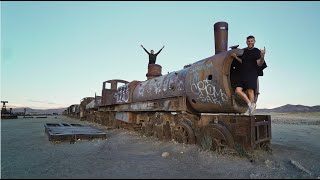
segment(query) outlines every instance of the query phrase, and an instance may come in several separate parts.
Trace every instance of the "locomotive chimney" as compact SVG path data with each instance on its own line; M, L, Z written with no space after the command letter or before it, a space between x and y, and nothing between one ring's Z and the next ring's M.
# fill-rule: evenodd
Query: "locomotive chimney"
M214 24L214 30L215 48L215 54L221 53L222 52L227 51L228 39L228 23L224 22L218 22Z
M162 71L162 67L160 65L156 64L149 64L148 67L148 73L146 74L147 80L152 79L156 77L162 76L161 71Z

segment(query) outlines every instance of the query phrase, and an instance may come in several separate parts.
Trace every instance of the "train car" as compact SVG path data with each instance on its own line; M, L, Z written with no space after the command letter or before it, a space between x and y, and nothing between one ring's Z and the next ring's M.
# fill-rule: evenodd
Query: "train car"
M147 135L153 135L162 140L176 140L177 142L189 144L197 144L207 149L216 150L221 150L225 148L252 150L260 147L271 148L271 115L260 115L248 116L243 114L247 109L247 105L235 92L235 85L239 78L239 73L236 61L230 55L235 52L240 57L243 53L243 49L236 48L239 46L232 46L231 50L227 50L228 44L228 24L225 22L218 22L214 24L215 50L215 55L185 66L181 69L164 75L161 74L161 66L157 64L152 64L148 65L147 81L133 81L129 82L121 79L114 79L103 82L101 102L98 107L95 117L95 121L104 125L116 128L125 127L134 130L140 130ZM255 91L255 99L258 100L259 90ZM111 88L106 88L107 82ZM118 87L119 83L124 84Z
M80 111L80 120L83 119L85 119L88 113L87 109L86 108L86 107L91 101L95 99L94 97L84 97L86 98L82 98L80 101L79 109Z
M101 96L96 96L95 94L95 97L91 99L91 101L86 104L85 107L84 111L84 115L83 119L86 120L94 122L96 122L96 115L97 117L96 113L98 112L98 107L101 103Z
M67 108L65 114L70 117L77 118L79 119L80 117L80 104L73 104Z

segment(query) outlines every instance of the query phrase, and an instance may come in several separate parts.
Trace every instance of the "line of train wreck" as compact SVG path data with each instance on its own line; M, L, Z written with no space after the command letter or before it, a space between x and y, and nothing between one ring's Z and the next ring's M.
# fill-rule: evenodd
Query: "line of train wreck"
M236 48L239 46L232 46L230 50L227 50L228 42L228 24L225 22L214 23L215 55L185 66L180 70L169 73L165 75L161 75L161 66L157 64L148 64L147 80L141 81L133 81L129 82L121 79L114 79L103 82L102 95L93 97L86 97L80 100L80 104L71 105L62 113L67 116L98 123L113 128L127 128L133 130L139 130L147 136L155 136L161 140L174 140L180 143L195 144L203 146L205 142L210 150L220 150L226 147L234 149L241 147L245 150L253 150L257 148L266 147L271 148L271 115L260 115L248 116L243 114L247 109L247 105L239 96L235 94L235 85L239 78L239 69L231 54L235 53L239 56L243 54L243 49ZM258 100L259 90L256 90L255 99ZM111 88L105 88L107 84Z

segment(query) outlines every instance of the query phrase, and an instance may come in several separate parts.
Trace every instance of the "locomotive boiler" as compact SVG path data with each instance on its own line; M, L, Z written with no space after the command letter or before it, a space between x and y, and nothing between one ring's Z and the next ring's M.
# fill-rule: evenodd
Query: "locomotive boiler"
M165 75L161 75L161 66L157 64L152 64L148 65L147 81L133 81L129 82L121 79L114 79L103 82L101 102L95 110L95 117L90 119L101 124L115 128L124 127L135 130L139 130L146 135L153 135L162 140L175 140L181 143L193 144L197 144L212 150L220 150L227 147L235 149L242 148L248 150L254 149L258 147L266 147L270 148L271 136L271 119L270 115L263 115L247 116L242 114L247 110L247 105L239 96L235 94L235 85L239 79L239 73L236 60L231 57L231 53L235 53L240 57L244 51L236 46L231 47L231 50L227 50L228 44L228 24L225 22L214 23L215 55L195 62L195 63L185 66L183 69L169 73ZM259 94L258 89L255 93L256 101ZM106 83L110 83L110 89L106 88ZM117 85L122 82L122 86Z

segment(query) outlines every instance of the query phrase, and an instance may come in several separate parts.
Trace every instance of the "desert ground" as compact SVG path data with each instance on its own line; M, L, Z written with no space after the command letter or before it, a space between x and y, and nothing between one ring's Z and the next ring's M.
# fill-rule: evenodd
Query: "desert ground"
M307 179L320 179L320 113L300 113L291 114L280 113L271 115L272 119L272 152L257 150L249 157L201 150L199 146L182 144L171 141L160 141L153 137L146 137L137 132L124 129L109 129L101 125L60 116L42 119L38 118L23 118L7 120L1 120L1 178L111 178L130 178L134 179L143 178L181 178L185 179L192 178L245 178L258 179L277 178L296 179L300 178ZM67 122L93 126L107 132L107 139L79 140L72 144L65 142L56 143L49 141L44 129L44 123ZM170 155L163 157L165 151Z

